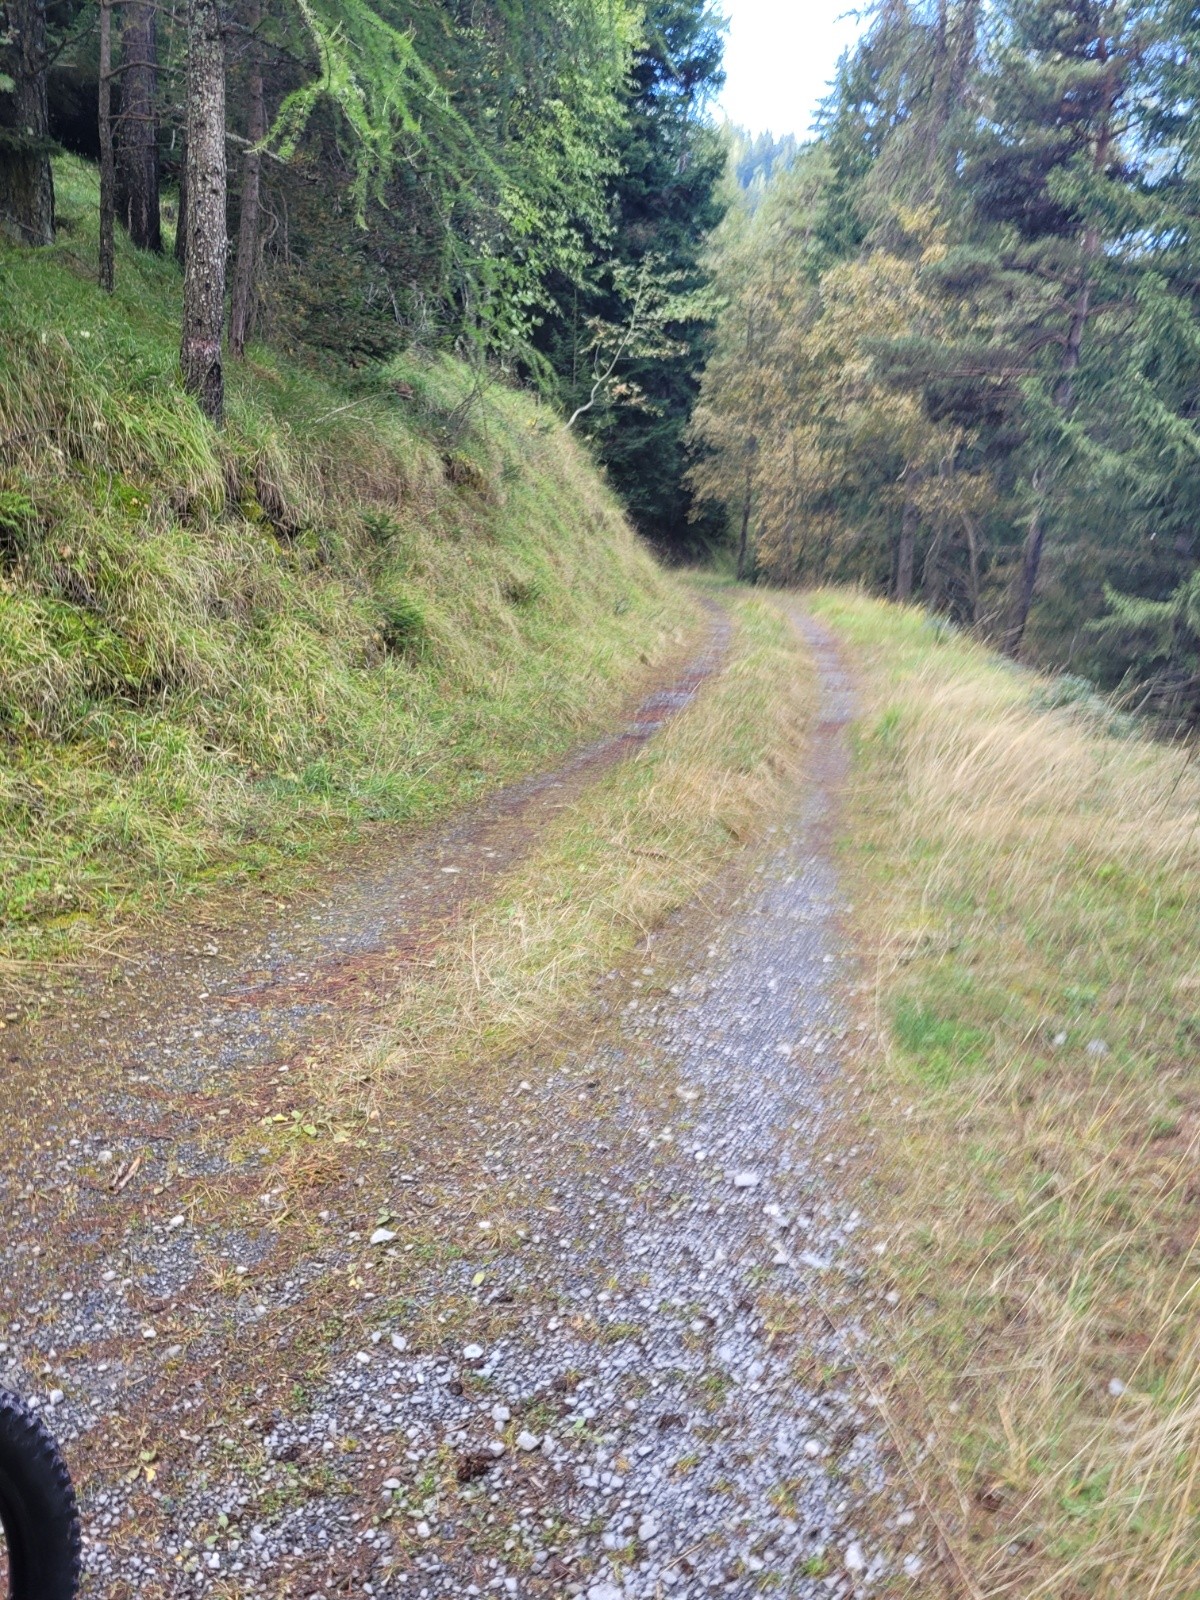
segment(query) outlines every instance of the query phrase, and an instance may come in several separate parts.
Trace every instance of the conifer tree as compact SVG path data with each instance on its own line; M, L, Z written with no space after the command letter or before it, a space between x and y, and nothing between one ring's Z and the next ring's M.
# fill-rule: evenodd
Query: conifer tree
M690 494L685 484L687 427L698 394L698 376L709 348L711 313L702 293L708 280L702 259L707 241L724 208L717 194L727 157L723 141L708 120L709 102L722 83L720 27L707 0L653 0L646 12L643 35L634 55L608 189L612 230L600 249L612 264L583 287L555 278L556 307L536 339L555 370L569 413L586 400L593 376L588 354L596 324L619 328L630 323L633 293L652 263L664 311L657 340L647 341L621 366L620 383L589 411L586 424L613 481L642 530L661 542L678 544L689 539Z
M47 87L48 54L46 0L6 0L0 7L0 230L30 245L51 244L55 236L55 213Z
M704 491L721 495L736 533L747 476L734 469L754 437L752 530L763 569L779 579L842 575L927 601L985 629L1007 648L1085 664L1106 682L1151 671L1140 627L1161 657L1161 619L1169 616L1180 653L1159 670L1162 684L1184 682L1200 519L1200 327L1196 319L1200 22L1180 0L882 0L861 45L843 64L808 171L825 173L803 208L809 225L786 269L767 244L789 185L778 178L759 210L764 218L741 281L732 253L717 273L727 294L697 422L713 453L703 467ZM754 379L735 357L746 316L788 272L808 289L757 345ZM1088 626L1110 606L1113 625Z
M988 118L967 169L978 218L993 229L998 292L1015 302L1007 331L1029 363L1026 393L1025 491L1028 522L1002 642L1014 656L1021 647L1064 466L1089 429L1080 373L1098 324L1129 303L1131 266L1121 246L1132 221L1130 206L1139 171L1132 133L1140 69L1155 23L1156 0L1138 4L1069 0L1008 0L1001 14L1001 39L987 82Z
M117 141L118 189L117 206L134 246L159 254L162 248L158 140L158 21L156 0L125 0L121 8L121 109Z

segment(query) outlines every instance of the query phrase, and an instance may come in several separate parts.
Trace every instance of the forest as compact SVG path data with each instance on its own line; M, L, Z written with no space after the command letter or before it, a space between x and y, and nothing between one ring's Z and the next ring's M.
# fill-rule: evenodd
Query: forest
M1200 690L1200 579L1197 575L1200 327L1197 322L1197 22L1194 8L1162 0L1120 5L1093 0L942 0L924 5L887 0L841 68L816 137L753 205L732 208L712 247L721 316L693 430L702 452L690 471L694 493L727 508L740 571L783 584L848 580L926 606L1018 655L1067 669L1190 726Z
M0 201L8 234L33 248L55 237L52 152L65 148L99 164L98 283L112 288L114 226L140 251L173 250L184 277L180 356L184 380L213 419L223 408L223 368L257 338L330 369L362 371L402 350L454 350L481 377L529 387L587 439L640 531L675 560L732 548L739 575L785 585L847 580L926 606L1018 655L1071 672L1188 726L1200 711L1200 593L1193 523L1197 460L1195 16L1175 0L1126 5L1018 0L879 4L841 66L810 142L719 128L712 106L722 80L722 19L700 0L593 0L318 4L161 12L154 4L10 0L5 13Z
M683 440L708 326L699 253L721 210L714 193L725 164L724 145L706 110L721 80L719 20L701 0L662 0L645 9L634 0L301 1L281 8L200 4L166 10L149 1L12 0L0 13L0 220L9 238L34 248L55 241L54 151L70 150L99 166L98 284L113 289L115 227L141 252L173 251L184 278L180 357L184 381L213 421L223 413L223 362L240 359L254 337L341 371L379 363L400 348L453 349L485 373L528 384L588 427L617 485L651 537L685 538L690 502L683 480Z

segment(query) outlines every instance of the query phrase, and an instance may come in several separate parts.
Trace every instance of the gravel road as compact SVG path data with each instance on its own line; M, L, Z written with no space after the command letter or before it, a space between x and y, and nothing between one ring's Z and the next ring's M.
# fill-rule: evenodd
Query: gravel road
M859 1320L874 1298L861 1269L876 1240L845 1176L862 1152L847 1147L839 1073L856 1040L844 999L856 981L838 923L844 906L831 849L852 693L829 638L796 610L820 673L822 711L794 807L767 844L599 985L592 1028L578 1045L429 1093L368 1138L335 1126L307 1129L288 1101L290 1071L353 1015L384 1025L389 971L418 957L595 769L595 751L417 843L406 859L326 895L231 954L201 942L152 961L107 1003L93 992L3 1036L32 1084L6 1168L5 1306L0 1378L36 1398L65 1442L84 1492L87 1594L110 1596L567 1596L837 1595L921 1593L930 1550L893 1465L865 1379L870 1349ZM722 634L633 721L627 739L645 738L695 693L725 648Z

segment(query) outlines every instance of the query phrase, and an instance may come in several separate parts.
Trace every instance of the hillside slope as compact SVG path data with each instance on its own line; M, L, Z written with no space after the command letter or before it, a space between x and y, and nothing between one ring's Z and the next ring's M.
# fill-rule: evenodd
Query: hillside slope
M693 604L655 568L582 451L530 400L445 359L408 358L366 376L329 378L259 348L231 372L227 429L214 434L177 384L178 275L173 263L122 250L112 299L94 286L94 173L70 159L58 166L61 242L51 250L0 249L0 953L29 953L152 885L160 892L308 846L331 822L423 817L562 746L690 623Z

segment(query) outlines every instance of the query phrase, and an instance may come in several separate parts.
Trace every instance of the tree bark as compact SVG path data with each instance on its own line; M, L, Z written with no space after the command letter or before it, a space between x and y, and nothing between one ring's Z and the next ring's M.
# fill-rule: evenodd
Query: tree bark
M918 507L910 496L904 502L897 555L895 597L898 602L907 603L912 598L916 535L919 519Z
M784 544L788 583L795 583L798 574L795 546L795 535L799 522L799 503L800 499L798 447L795 433L793 431L791 443L791 473L790 490L784 524Z
M968 548L971 615L972 626L977 625L979 620L980 585L981 579L978 531L973 519L968 516L963 519Z
M185 134L179 169L179 192L174 249L174 258L182 269L185 265L186 259L187 202L187 147Z
M112 67L112 0L100 0L99 32L98 130L100 153L99 252L98 274L100 287L111 294L114 286L115 166L111 109Z
M157 36L155 0L126 0L122 28L122 83L119 144L120 198L122 215L131 240L137 248L162 253L157 108Z
M54 243L55 231L54 195L47 90L46 0L9 0L8 15L13 41L4 66L15 82L5 120L8 139L0 147L0 228L26 243L39 246Z
M1090 280L1085 277L1073 303L1059 376L1054 392L1055 402L1062 411L1069 411L1073 403L1075 378L1081 359L1083 338L1091 308L1092 288ZM1086 254L1093 258L1099 249L1099 234L1091 230Z
M267 124L262 62L257 36L262 14L258 0L252 0L247 20L250 33L249 111L248 135L250 143L244 158L240 218L231 302L229 338L231 353L241 360L254 320L261 224L261 152L258 147L267 134Z
M218 0L188 0L187 190L186 251L181 362L185 384L212 422L221 422L224 406L224 384L222 354L227 246L226 220L225 81L224 47Z

